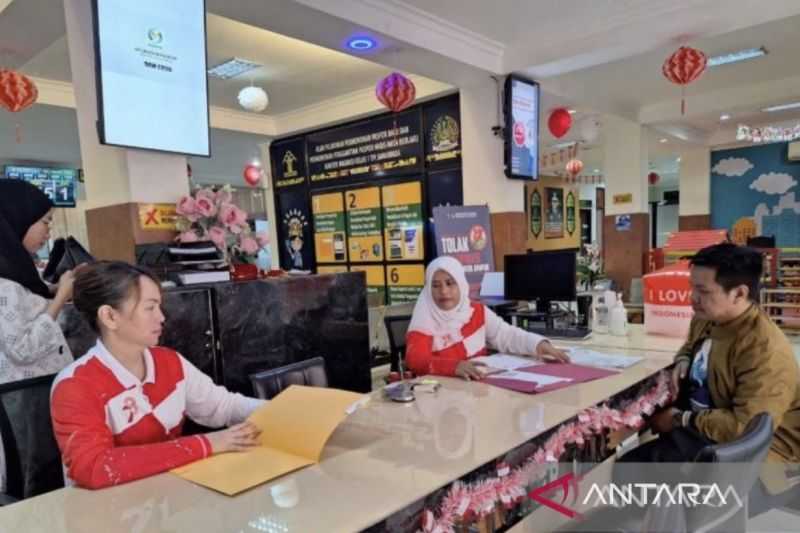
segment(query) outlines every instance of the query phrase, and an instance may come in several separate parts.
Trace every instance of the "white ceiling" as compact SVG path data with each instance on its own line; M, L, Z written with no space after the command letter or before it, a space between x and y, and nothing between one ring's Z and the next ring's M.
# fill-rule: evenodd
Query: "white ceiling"
M236 57L253 61L264 66L229 81L209 77L210 105L240 110L237 100L238 91L252 82L264 88L270 96L270 104L264 114L275 115L288 112L374 85L377 81L391 72L389 68L369 61L215 15L207 14L208 62L210 67ZM66 39L63 35L21 66L21 71L32 76L61 81L72 81Z
M78 168L82 167L80 148L77 133L77 119L75 109L37 104L13 116L13 120L8 119L10 114L3 112L0 121L0 165L11 164L34 164L48 166L64 166ZM259 143L265 142L264 136L211 128L212 158L189 157L188 161L192 168L194 181L198 183L229 183L235 186L245 186L242 171L245 165L260 157ZM20 134L20 143L17 142L17 129Z
M800 96L800 66L794 56L800 45L800 0L748 0L656 0L505 0L501 2L454 0L275 0L263 3L252 0L208 0L209 65L236 56L267 64L253 75L254 81L267 89L271 100L267 115L284 113L371 86L391 69L387 65L457 85L513 70L525 73L543 82L542 138L544 146L577 138L579 122L589 116L614 112L653 126L648 135L651 161L663 175L676 174L675 161L685 143L667 131L701 144L733 135L736 121L786 120L800 113L763 117L759 107ZM70 74L63 27L63 0L14 0L0 15L0 48L15 44L11 63L23 64L23 71L38 77L69 81ZM766 46L771 53L764 59L711 70L687 90L688 114L680 116L680 89L662 78L660 68L665 58L683 41L712 55L748 47ZM574 132L557 141L550 136L544 123L548 109L559 106L576 108ZM341 52L344 37L360 30L374 34L382 45L368 60ZM211 105L237 109L236 95L251 77L228 81L210 80ZM584 149L585 169L602 168L602 133L597 143ZM717 120L723 110L735 116L727 125ZM46 20L32 32L30 20ZM670 143L657 142L665 134Z

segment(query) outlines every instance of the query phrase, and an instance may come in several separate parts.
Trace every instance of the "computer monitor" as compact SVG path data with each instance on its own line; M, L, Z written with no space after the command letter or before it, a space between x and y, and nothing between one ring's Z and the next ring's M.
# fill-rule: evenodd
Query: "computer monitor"
M537 301L537 311L549 312L551 301L576 301L576 251L559 251L557 252L540 252L521 255L505 255L505 298L512 300Z

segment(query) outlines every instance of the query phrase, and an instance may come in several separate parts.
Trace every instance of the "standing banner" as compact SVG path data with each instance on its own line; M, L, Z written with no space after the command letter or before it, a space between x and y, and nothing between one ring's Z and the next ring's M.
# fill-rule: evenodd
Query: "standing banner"
M454 257L463 264L470 287L470 297L474 299L478 298L484 273L495 271L494 258L491 234L490 214L487 206L447 206L433 208L434 222L434 234L436 243L437 255Z

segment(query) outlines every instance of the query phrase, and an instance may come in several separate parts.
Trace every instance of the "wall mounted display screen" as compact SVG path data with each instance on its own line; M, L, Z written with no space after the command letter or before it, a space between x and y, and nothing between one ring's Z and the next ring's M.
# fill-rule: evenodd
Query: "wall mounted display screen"
M540 93L538 84L512 75L507 78L505 85L504 111L505 117L505 172L507 177L512 178L535 180L538 176L539 124Z
M98 95L98 125L100 141L105 144L178 153L199 156L210 156L205 17L205 0L135 0L94 0L96 70Z
M76 169L62 168L47 168L23 166L7 165L4 172L4 177L10 179L18 179L30 182L42 190L51 200L56 207L76 207L76 184L78 172Z

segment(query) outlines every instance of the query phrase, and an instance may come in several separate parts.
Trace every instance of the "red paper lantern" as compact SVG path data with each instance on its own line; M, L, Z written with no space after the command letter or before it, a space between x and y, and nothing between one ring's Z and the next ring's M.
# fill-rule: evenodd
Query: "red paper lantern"
M255 187L260 182L262 175L262 171L261 167L256 165L250 164L245 167L243 173L244 180L251 186Z
M682 46L668 58L665 61L662 67L662 74L671 82L682 86L682 96L681 111L683 115L685 111L685 101L683 97L683 91L686 85L694 81L705 71L707 64L707 57L702 51L689 47Z
M568 173L574 177L578 175L583 169L583 164L581 160L577 159L572 159L568 161L565 168Z
M0 104L7 110L11 112L18 112L30 106L37 100L38 94L38 89L32 80L26 76L18 72L5 69L0 69Z
M393 72L381 80L377 83L375 93L378 100L385 106L394 112L398 112L413 104L416 94L414 83L402 74Z
M655 172L650 172L648 175L648 181L650 185L654 185L658 183L660 179L660 176Z
M567 109L563 108L557 108L551 112L548 122L548 127L553 136L557 138L561 138L571 129L572 119Z

